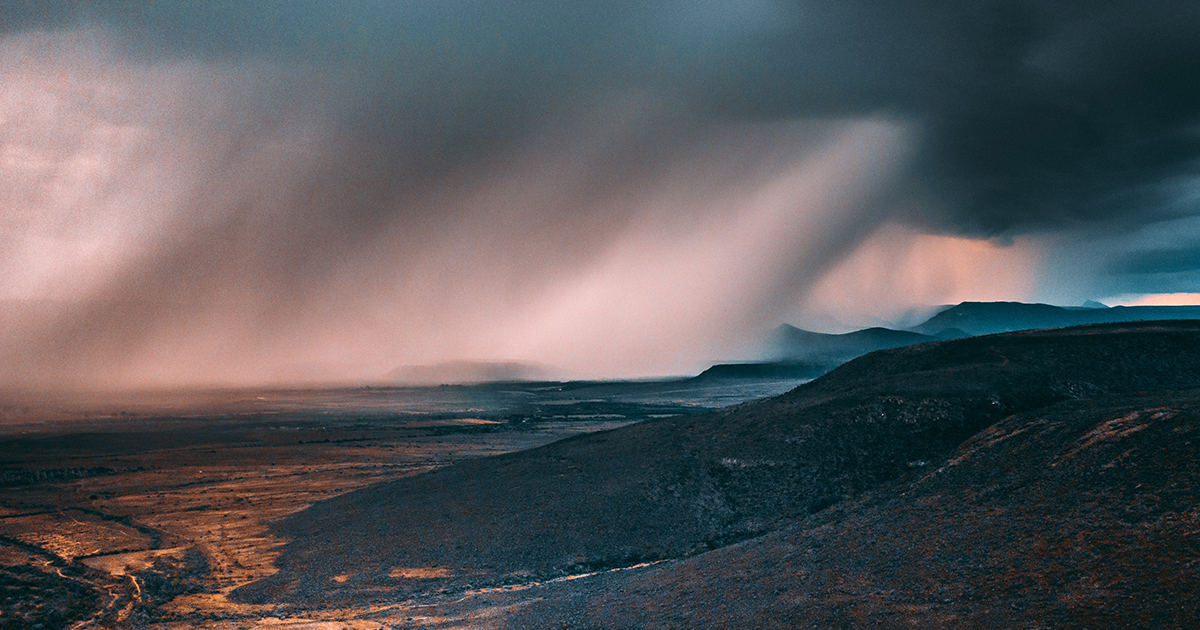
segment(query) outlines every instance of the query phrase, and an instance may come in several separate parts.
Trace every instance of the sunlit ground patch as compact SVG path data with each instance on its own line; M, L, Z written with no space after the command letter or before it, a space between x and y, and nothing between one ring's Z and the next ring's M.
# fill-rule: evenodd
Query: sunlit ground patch
M96 516L75 510L67 510L59 512L17 516L0 519L0 534L11 537L27 544L35 545L69 561L82 556L138 550L144 550L152 546L152 542L146 534L116 522L104 520Z
M449 569L441 567L420 567L416 568L396 568L389 572L389 577L396 579L432 579L453 577L455 573Z
M81 559L82 563L92 568L104 571L119 576L144 570L152 566L156 558L163 557L181 558L187 549L186 547L176 547L167 549L151 550L95 556Z
M269 617L258 621L253 629L258 630L373 630L387 627L377 622L363 620L339 621L317 621L306 619L285 619Z
M478 418L453 418L451 419L442 419L420 420L405 423L406 428L420 428L461 426L486 425L496 425L501 424L501 421Z

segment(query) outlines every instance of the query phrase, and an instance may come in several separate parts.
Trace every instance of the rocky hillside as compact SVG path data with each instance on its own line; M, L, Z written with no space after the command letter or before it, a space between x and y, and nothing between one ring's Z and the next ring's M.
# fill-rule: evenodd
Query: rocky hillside
M841 625L941 624L969 618L982 627L1065 618L1075 606L1110 601L1123 606L1120 619L1141 619L1118 596L1166 597L1192 583L1196 518L1193 389L1200 386L1200 322L1159 322L1018 333L930 343L871 353L783 396L698 417L666 419L573 438L530 451L474 461L360 490L313 506L281 523L277 531L291 541L278 561L280 573L238 591L242 600L338 601L497 585L661 559L678 559L604 589L613 579L579 588L598 590L528 606L512 623L532 627L563 621L597 626L722 627L779 619L779 627L794 627L797 621ZM1170 607L1146 599L1147 612L1171 619Z
M1002 628L1190 628L1200 612L1200 538L1196 535L1200 512L1200 392L1166 396L1108 396L1066 401L1003 419L967 441L945 459L920 466L918 474L886 484L776 532L675 563L665 563L637 575L613 574L583 588L546 594L507 620L510 627L665 628L898 628L927 627Z

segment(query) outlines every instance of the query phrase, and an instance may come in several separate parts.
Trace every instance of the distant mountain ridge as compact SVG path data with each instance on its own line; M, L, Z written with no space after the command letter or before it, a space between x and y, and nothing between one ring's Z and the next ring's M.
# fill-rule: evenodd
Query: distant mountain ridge
M692 379L694 381L703 381L719 379L778 379L782 380L799 379L810 379L821 375L828 371L828 367L824 363L810 362L779 361L781 362L756 362L715 364Z
M1200 306L1126 306L1109 307L1090 300L1081 307L1063 307L1037 303L1005 302L965 302L941 310L924 322L910 329L902 330L874 327L843 334L815 333L784 324L775 329L768 343L768 356L771 363L796 362L824 366L825 371L852 359L874 351L955 338L1037 329L1056 328L1091 324L1192 319L1200 319Z
M772 335L771 345L777 359L800 359L811 361L840 363L875 350L905 346L936 340L934 336L916 332L874 327L843 334L828 334L808 331L785 324L775 329Z
M973 336L1032 329L1055 328L1088 324L1181 319L1200 319L1200 306L1128 306L1105 307L1096 303L1090 303L1083 308L1070 308L1037 303L1005 302L964 302L938 313L912 330L924 334L935 335L947 329L955 328Z

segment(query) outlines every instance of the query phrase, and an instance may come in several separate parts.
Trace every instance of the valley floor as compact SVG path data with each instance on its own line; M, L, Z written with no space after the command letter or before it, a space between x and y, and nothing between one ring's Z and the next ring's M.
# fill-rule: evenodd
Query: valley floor
M383 481L421 473L467 459L529 449L581 433L618 427L648 417L693 413L790 388L793 380L681 387L670 382L492 386L320 392L213 392L197 400L151 397L72 404L19 401L0 408L0 568L0 628L141 627L285 628L320 620L325 627L375 627L431 617L428 603L308 608L285 603L245 604L226 597L233 589L272 574L282 540L271 531L271 524L316 502ZM447 602L451 597L432 594L429 602Z
M0 444L0 628L310 629L381 628L662 628L1190 628L1200 612L1200 321L1102 325L971 338L874 352L807 384L719 383L560 384L431 390L397 407L396 392L344 392L319 401L265 396L166 414L102 414L63 422L21 423L23 407L10 405ZM751 401L774 386L781 395Z

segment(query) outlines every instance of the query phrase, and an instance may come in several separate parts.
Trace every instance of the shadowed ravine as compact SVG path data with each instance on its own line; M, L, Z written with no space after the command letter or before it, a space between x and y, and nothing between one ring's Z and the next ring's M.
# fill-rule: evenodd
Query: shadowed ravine
M321 502L280 522L275 532L290 541L277 562L279 573L234 592L243 601L290 601L303 605L449 596L485 588L671 559L645 568L556 583L506 619L516 628L565 623L602 627L723 627L730 624L886 627L911 623L1121 625L1153 621L1170 626L1197 610L1194 591L1196 501L1195 388L1200 387L1200 324L1191 321L1108 325L1016 333L933 343L871 353L785 395L700 416L656 420L565 440L532 450L464 462L423 475L385 482Z

